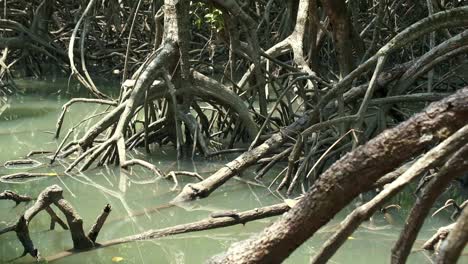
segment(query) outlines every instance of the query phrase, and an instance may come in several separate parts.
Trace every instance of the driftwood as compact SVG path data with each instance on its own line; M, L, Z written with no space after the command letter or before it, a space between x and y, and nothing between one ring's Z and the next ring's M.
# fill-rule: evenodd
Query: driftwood
M28 158L32 156L37 155L50 154L54 153L54 151L40 150L33 150L29 152L26 156Z
M7 161L4 163L4 167L14 166L23 165L31 165L39 162L36 161L31 159L24 159L22 160L13 160Z
M23 179L34 178L45 177L58 176L58 174L56 173L36 172L18 172L20 173L16 173L5 175L0 176L0 179L5 180L18 180Z

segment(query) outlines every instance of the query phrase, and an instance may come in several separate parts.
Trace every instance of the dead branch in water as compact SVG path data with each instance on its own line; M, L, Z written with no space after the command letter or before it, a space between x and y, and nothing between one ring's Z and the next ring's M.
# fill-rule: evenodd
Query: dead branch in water
M56 223L60 224L63 229L69 229L73 242L74 249L81 250L91 248L95 246L95 240L107 217L110 212L110 206L106 205L103 212L98 218L95 225L94 225L86 236L83 229L83 221L68 201L63 198L63 189L57 185L52 185L41 192L36 201L23 215L21 215L16 223L0 231L0 235L11 231L16 231L17 236L24 248L24 252L22 256L29 254L35 258L39 258L39 252L30 237L29 232L29 224L38 213L44 210L50 215L51 219L50 229L53 230ZM51 205L55 205L65 216L68 226L58 217L51 207Z
M156 230L149 230L142 233L121 238L115 239L100 243L97 247L87 249L89 250L112 246L120 244L138 241L155 239L165 237L167 236L213 229L231 226L240 224L244 225L249 222L261 219L280 215L286 212L290 209L290 206L285 203L263 207L233 214L232 213L226 214L220 211L218 215L214 215L208 218L194 222ZM52 256L44 258L48 261L54 261L69 256L83 252L84 251L78 251L68 250Z
M0 200L11 200L15 202L16 204L17 205L21 203L22 202L28 202L32 200L32 198L28 196L18 194L14 192L9 190L6 190L1 193L0 194Z

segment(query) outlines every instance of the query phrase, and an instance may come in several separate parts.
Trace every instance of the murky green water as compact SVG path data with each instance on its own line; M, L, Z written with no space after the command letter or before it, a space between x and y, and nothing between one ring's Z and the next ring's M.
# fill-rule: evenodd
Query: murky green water
M179 178L181 186L172 191L173 181L153 178L148 172L136 169L129 176L114 168L95 169L71 176L63 176L61 166L48 167L44 165L34 171L56 172L60 175L20 182L0 182L0 191L9 189L35 197L47 186L58 183L64 190L64 196L75 208L84 220L86 231L90 227L106 203L112 204L112 211L97 241L104 241L142 232L148 229L156 229L199 220L207 217L214 211L233 209L246 210L281 202L281 199L263 187L240 180L233 180L214 193L209 198L187 204L184 208L174 207L158 209L170 201L190 179ZM112 263L113 256L122 258L121 263L202 263L209 257L225 250L231 243L247 238L273 222L274 217L238 226L173 236L150 241L129 243L78 254L56 261L60 263ZM51 138L61 105L67 100L56 95L48 96L36 96L20 96L11 101L11 108L0 116L0 166L6 161L23 157L31 150L54 150L60 142ZM402 228L397 225L377 230L362 228L352 236L332 260L332 263L389 263L390 249ZM68 232L58 228L54 231L48 231L49 221L47 214L42 213L35 217L30 226L31 237L42 256L50 256L71 248L72 242ZM198 172L205 177L222 165L224 160L203 160L175 162L174 150L165 149L153 154L149 159L163 170L189 170ZM310 256L317 250L329 235L334 225L340 221L349 210L345 210L289 258L285 263L309 263ZM24 250L13 232L0 236L0 262L5 262L21 255ZM0 228L14 222L31 204L22 204L14 208L14 202L1 200L0 205ZM79 122L84 116L106 110L76 103L66 117L65 129ZM429 219L415 246L419 246L440 226L448 223L445 218ZM422 252L414 252L408 263L430 263L429 258ZM22 171L1 166L0 175ZM32 263L33 259L27 256L15 261L19 263ZM376 216L378 225L385 225L381 216ZM245 173L245 179L251 177L253 173ZM46 159L36 158L39 162L46 163Z

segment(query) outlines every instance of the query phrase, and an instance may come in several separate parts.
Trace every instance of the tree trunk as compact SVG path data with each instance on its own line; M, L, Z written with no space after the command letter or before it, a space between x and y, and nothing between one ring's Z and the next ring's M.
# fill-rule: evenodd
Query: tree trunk
M335 51L337 58L339 66L341 78L347 75L354 69L354 65L352 53L353 42L351 37L352 35L352 27L351 20L348 14L346 4L344 0L329 0L327 1L321 1L325 9L330 20L333 31L333 38L335 46Z

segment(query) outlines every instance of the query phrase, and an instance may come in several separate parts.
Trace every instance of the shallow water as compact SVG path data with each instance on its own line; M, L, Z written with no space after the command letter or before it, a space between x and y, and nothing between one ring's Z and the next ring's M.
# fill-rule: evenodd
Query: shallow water
M62 175L63 168L59 164L48 168L46 158L32 157L44 164L34 170L55 173L59 176L34 179L23 182L0 182L0 191L8 189L35 197L47 186L57 184L64 189L64 196L74 207L84 220L85 230L88 230L106 203L112 204L112 211L98 238L98 242L134 234L150 229L156 229L199 220L208 217L212 211L235 209L240 211L282 202L280 198L261 186L237 179L230 181L208 198L190 203L182 208L178 206L163 208L179 192L181 187L192 179L179 178L180 186L172 191L173 181L154 178L145 170L134 169L131 174L122 174L119 170L109 167L91 170L71 176ZM122 258L121 263L202 263L208 258L225 250L233 242L245 239L272 223L275 218L270 218L236 226L200 232L189 233L148 241L123 244L73 255L55 262L62 263L112 263L114 257ZM53 139L52 135L61 106L66 100L57 96L37 96L18 96L11 101L11 108L0 116L0 165L6 161L23 157L31 150L54 150L60 142ZM376 230L363 227L353 234L330 263L389 263L390 250L402 227L398 225ZM49 223L48 216L42 213L35 217L30 226L31 237L42 256L47 257L71 248L72 243L68 232L58 227L53 231L48 231ZM215 160L175 161L175 153L170 147L153 153L150 157L145 157L164 171L177 170L186 170L197 171L203 176L207 176L223 164L226 160ZM316 251L330 234L334 227L351 209L345 209L329 224L288 258L285 263L309 263L310 256ZM24 250L13 232L0 236L0 262L5 262L21 255ZM77 123L85 116L105 111L103 107L97 108L89 105L75 104L68 113L62 135L66 133L67 129ZM13 202L1 200L0 205L0 229L12 222L32 204L21 204L15 208ZM437 228L448 223L445 216L428 220L416 244L418 248ZM412 254L408 263L430 263L429 258L421 251ZM23 171L24 169L1 167L0 175ZM19 263L32 263L33 259L27 256L15 261ZM376 215L376 223L379 227L385 225L381 215ZM251 179L253 172L245 172L244 179ZM405 213L409 208L404 208L401 213Z

